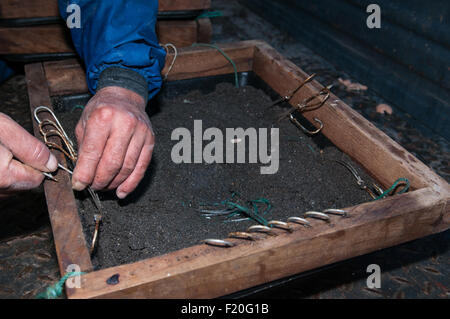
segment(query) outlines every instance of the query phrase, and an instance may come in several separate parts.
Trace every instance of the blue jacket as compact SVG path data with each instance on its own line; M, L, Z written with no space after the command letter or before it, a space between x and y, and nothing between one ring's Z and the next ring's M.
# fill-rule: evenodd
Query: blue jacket
M74 11L66 12L68 5L75 4L80 7L81 19L81 28L71 28L72 40L79 55L84 61L86 66L88 86L91 92L95 93L99 76L102 71L111 66L119 67L133 70L144 76L148 84L149 98L153 97L161 88L162 82L160 72L164 66L166 53L164 49L159 45L155 31L158 9L158 0L59 0L59 10L64 20L71 16Z

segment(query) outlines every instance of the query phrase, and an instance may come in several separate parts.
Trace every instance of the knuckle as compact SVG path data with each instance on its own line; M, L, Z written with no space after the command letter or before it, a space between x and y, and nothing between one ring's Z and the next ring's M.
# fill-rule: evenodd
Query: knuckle
M79 124L81 123L77 124L75 131L75 134L78 141L80 140L83 132L83 128L81 124Z
M107 172L118 172L120 169L122 165L122 162L118 157L114 156L109 156L104 159L104 166Z
M125 162L121 170L121 174L125 176L129 176L134 170L135 169L135 165L133 163L129 163Z
M129 130L135 128L138 124L138 120L136 116L133 114L128 112L123 115L121 120L124 127L125 128Z
M83 156L85 160L86 160L90 162L94 161L98 161L101 155L97 145L93 143L84 143L81 149L80 157L81 156Z
M8 156L3 159L0 163L0 189L6 189L10 187L12 183L11 174L9 167L12 160L12 153L11 156Z
M142 177L145 173L148 167L149 163L149 160L148 162L146 161L145 163L141 163L137 165L136 166L136 171L137 175Z
M92 180L91 176L85 173L78 173L76 176L76 180L86 185L88 185L90 184Z
M48 158L50 155L48 149L43 143L39 142L37 142L34 146L34 148L32 152L31 153L31 160L34 162L41 163L45 164L47 162Z
M110 122L112 119L114 115L114 110L112 107L108 106L100 106L92 112L91 116L96 120L100 122Z

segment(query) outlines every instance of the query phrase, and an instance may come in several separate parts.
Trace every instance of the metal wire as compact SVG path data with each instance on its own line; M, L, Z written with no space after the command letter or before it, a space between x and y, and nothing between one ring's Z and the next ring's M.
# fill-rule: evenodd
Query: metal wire
M311 111L319 108L327 101L331 93L330 90L332 86L328 86L323 88L317 93L303 100L289 109L289 110L279 115L277 121L278 122L287 117L291 120L291 122L307 134L312 135L318 134L322 130L324 126L321 120L317 118L313 120L320 124L319 128L313 131L307 129L297 121L292 112L298 111L300 113ZM271 107L278 104L282 102L287 102L306 84L313 80L316 74L312 74L300 83L295 89L290 92L285 96L279 99L274 101L270 106Z
M77 159L77 152L74 146L74 144L65 131L63 127L53 111L49 108L45 106L38 106L33 113L34 117L39 126L39 130L44 139L45 144L49 147L60 151L70 160L73 166L75 166ZM98 194L88 185L87 190L91 197L99 213L94 214L94 218L95 226L91 244L90 252L92 254L95 248L98 236L99 228L103 214L103 208ZM41 120L38 115L39 112L48 112L53 118L53 120L47 119ZM53 135L60 138L62 142L62 146L49 140ZM66 167L58 163L58 167L73 176L73 171ZM44 175L52 180L57 181L52 175L45 173ZM47 128L51 126L51 130Z

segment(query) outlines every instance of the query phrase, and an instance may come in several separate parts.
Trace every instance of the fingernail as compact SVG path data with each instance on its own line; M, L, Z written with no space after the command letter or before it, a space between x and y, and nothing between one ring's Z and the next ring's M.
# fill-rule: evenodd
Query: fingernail
M58 162L56 158L53 154L50 154L48 161L45 166L51 172L56 171L56 170L58 167Z
M73 181L72 179L72 187L74 190L81 191L85 189L87 185L84 184L78 181Z
M124 199L128 194L124 192L120 191L117 191L117 197L120 199Z

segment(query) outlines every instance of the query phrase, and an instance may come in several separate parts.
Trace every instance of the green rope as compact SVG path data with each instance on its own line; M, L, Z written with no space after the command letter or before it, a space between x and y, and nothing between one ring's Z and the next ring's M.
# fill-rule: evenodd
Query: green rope
M223 15L221 11L207 11L197 16L196 20L203 18L209 18L222 17Z
M84 272L71 272L66 274L57 282L57 283L48 287L45 291L41 293L36 296L37 299L55 299L61 296L63 291L63 287L67 279L84 274Z
M376 198L373 200L378 200L383 198L388 195L389 195L389 193L396 189L399 184L399 183L403 182L406 184L403 189L396 193L398 194L402 194L409 190L410 184L409 180L406 178L398 178L391 187L385 191L380 195Z
M238 71L236 66L234 62L222 49L217 46L212 44L200 43L195 43L191 45L194 47L210 47L214 48L218 51L230 62L234 69L235 79L235 84L236 88L239 88Z

